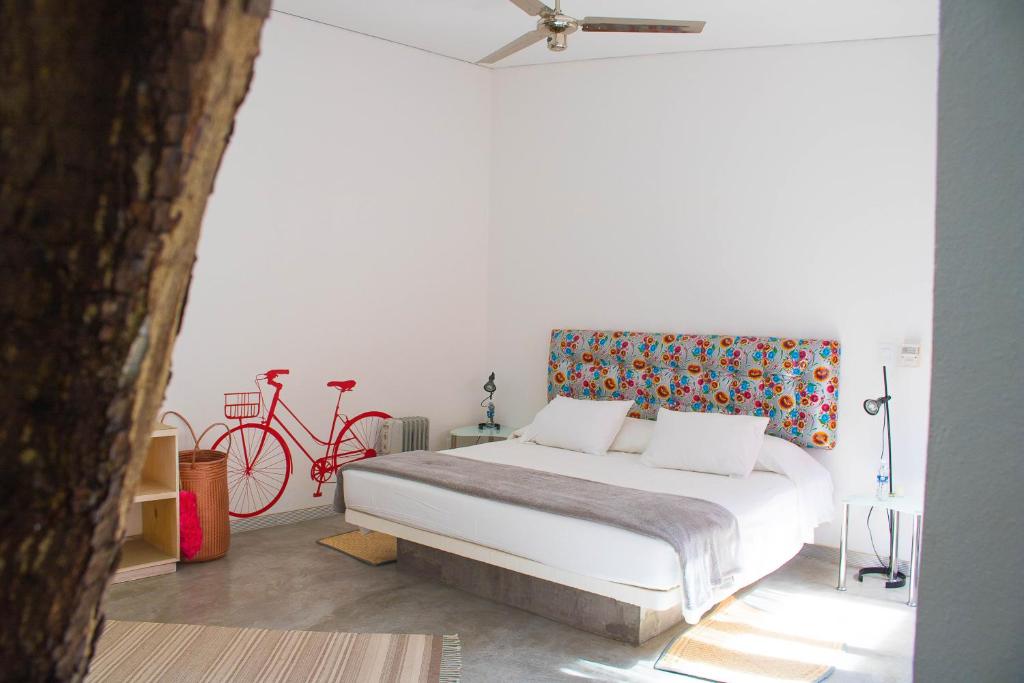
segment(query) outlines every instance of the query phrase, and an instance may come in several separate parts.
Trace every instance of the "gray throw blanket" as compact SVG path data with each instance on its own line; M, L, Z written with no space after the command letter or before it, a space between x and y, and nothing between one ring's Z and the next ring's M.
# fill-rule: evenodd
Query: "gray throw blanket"
M729 584L738 568L739 533L736 517L722 506L705 500L628 488L536 470L425 451L415 451L362 460L345 466L340 472L335 498L335 510L345 511L342 472L359 470L416 481L465 494L608 525L667 542L678 554L682 576L683 600L687 610L707 606L715 587Z

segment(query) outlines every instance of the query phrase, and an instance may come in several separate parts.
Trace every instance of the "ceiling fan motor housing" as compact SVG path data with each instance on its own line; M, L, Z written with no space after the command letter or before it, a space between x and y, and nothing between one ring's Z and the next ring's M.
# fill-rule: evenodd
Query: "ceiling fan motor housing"
M567 46L567 36L575 31L579 28L579 24L576 19L566 15L559 13L544 17L538 21L538 29L548 33L547 41L547 45L549 49L556 52L560 52L565 50Z

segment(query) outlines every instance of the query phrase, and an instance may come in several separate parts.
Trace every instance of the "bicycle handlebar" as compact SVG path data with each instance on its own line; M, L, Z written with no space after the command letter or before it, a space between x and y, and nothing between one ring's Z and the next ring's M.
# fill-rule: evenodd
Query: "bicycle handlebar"
M290 374L288 369L273 369L268 371L263 375L257 376L257 383L260 379L264 379L269 385L279 389L283 386L276 382L277 376Z

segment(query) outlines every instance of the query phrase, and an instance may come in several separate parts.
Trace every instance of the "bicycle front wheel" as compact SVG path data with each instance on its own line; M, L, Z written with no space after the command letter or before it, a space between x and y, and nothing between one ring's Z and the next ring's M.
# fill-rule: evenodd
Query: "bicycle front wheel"
M223 435L211 448L228 453L227 468L229 512L231 516L242 518L252 517L266 512L279 500L287 484L291 469L290 451L280 434L271 427L255 423L239 425Z

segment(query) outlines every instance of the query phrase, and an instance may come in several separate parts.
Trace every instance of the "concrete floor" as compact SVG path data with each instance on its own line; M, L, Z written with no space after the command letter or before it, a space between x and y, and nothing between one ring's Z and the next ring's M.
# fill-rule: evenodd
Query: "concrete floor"
M112 586L107 603L107 616L112 619L326 631L459 634L463 644L463 681L482 681L682 681L688 678L654 670L652 666L665 645L686 626L681 625L637 648L611 641L453 589L398 572L394 564L374 568L314 542L320 538L352 529L339 516L236 534L228 557L207 564L181 565L176 573ZM741 592L748 600L773 602L808 615L808 622L827 623L847 645L836 657L830 683L857 681L910 682L915 610L904 605L905 590L887 591L873 580L862 585L853 580L847 593L834 591L836 567L828 562L797 556L777 572Z

